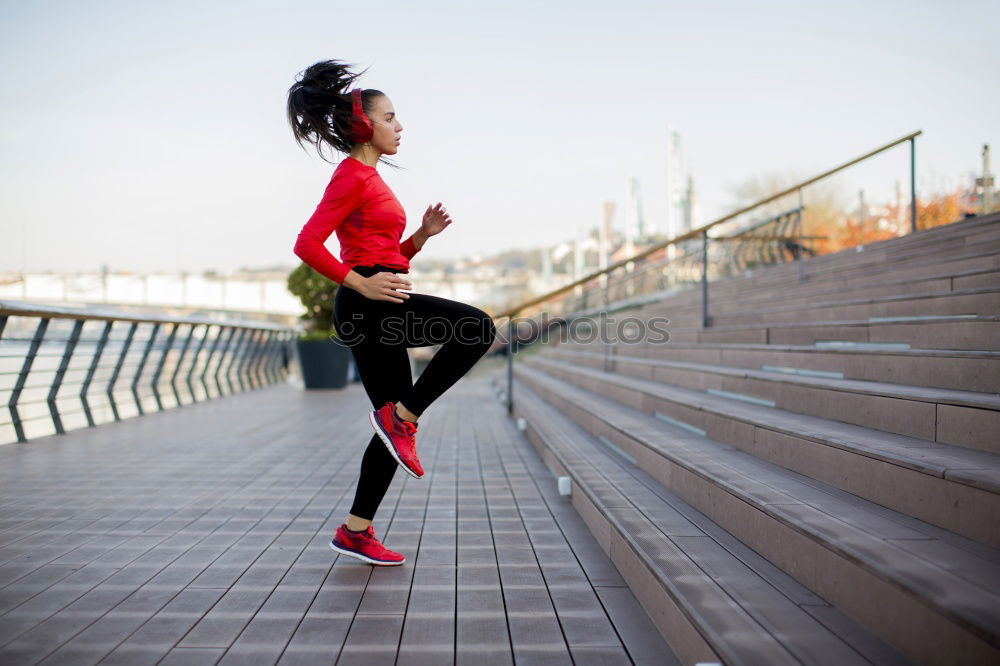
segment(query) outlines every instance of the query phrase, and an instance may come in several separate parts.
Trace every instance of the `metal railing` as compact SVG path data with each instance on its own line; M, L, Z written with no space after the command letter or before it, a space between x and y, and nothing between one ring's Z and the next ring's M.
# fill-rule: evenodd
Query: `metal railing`
M0 421L0 443L24 442L37 437L101 423L253 389L285 380L293 352L295 329L283 325L251 321L221 321L205 318L130 314L109 309L62 307L0 300L0 395L5 395L10 419Z
M802 260L806 254L814 254L806 243L823 237L802 235L803 189L868 159L906 142L910 143L910 216L909 233L917 231L915 139L923 132L918 130L717 219L703 226L657 244L563 286L514 306L494 316L495 321L507 319L506 341L499 337L497 346L507 357L507 412L513 414L513 361L517 348L526 340L518 337L516 316L536 310L560 316L550 326L564 324L576 317L598 314L605 317L608 312L656 301L685 288L701 286L701 324L707 328L712 324L709 314L709 282L748 269L747 258L757 252L756 265L766 265L789 260L799 262L799 277L802 278ZM720 236L709 236L709 231L714 230L768 204L794 194L798 194L798 207ZM561 297L559 305L546 308L540 307Z

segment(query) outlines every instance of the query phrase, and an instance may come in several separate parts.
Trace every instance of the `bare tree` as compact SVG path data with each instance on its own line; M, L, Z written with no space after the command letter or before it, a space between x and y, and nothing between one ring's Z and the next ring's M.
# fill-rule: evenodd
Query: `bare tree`
M846 219L848 207L842 185L835 180L828 179L802 188L801 203L803 207L803 236L829 236L831 230L836 228ZM807 177L794 170L765 172L749 177L729 188L733 210L738 210L789 188ZM752 210L727 224L727 233L734 233L755 223L796 208L800 205L800 193L796 191ZM822 239L806 240L805 244L823 253L827 243Z

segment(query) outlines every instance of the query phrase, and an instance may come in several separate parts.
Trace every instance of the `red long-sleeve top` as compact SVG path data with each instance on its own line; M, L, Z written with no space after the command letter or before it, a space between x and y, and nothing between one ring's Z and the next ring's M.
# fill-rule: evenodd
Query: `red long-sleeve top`
M296 255L319 273L341 285L352 266L379 264L409 271L409 261L418 251L412 236L400 244L400 239L406 227L405 212L395 196L374 167L348 156L339 163L315 211L299 232L293 250ZM326 248L324 243L335 230L339 240L341 260L337 260Z

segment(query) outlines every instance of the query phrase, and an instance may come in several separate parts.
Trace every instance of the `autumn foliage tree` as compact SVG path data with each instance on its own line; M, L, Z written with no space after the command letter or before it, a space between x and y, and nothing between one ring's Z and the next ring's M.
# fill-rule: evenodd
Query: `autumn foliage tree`
M861 245L878 242L910 233L910 207L908 199L898 206L895 202L876 206L848 205L847 199L834 184L820 182L805 189L802 231L805 246L818 255L833 253ZM970 190L959 188L953 191L917 199L917 231L957 222L975 211ZM745 181L732 189L735 200L734 207L742 207L788 188L798 180L793 174L781 175L772 173ZM798 206L798 195L790 195L751 212L753 219L763 219L777 212Z

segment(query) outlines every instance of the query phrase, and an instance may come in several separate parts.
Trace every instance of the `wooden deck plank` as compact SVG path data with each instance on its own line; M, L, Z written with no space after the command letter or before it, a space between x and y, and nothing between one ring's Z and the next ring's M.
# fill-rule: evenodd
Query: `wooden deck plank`
M622 649L622 645L593 588L572 556L572 551L557 527L556 521L548 509L522 459L512 451L501 458L513 491L513 496L524 519L526 531L525 535L537 561L539 581L528 583L532 585L540 584L548 588L549 596L558 616L567 644L571 646L610 647ZM497 417L490 421L492 437L498 442L505 442L510 448L516 445L521 433L505 429Z
M359 383L338 391L304 391L281 385L0 449L0 662L59 664L338 663L510 663L543 659L558 663L646 663L666 646L568 501L557 494L551 473L512 425L484 379L470 377L440 399L422 420L418 441L427 476L419 481L398 470L375 519L376 536L408 557L406 566L374 568L330 551L327 542L350 508L362 454L372 431L363 416L371 405Z
M425 420L425 429L437 443L430 466L425 464L425 477L419 480L407 479L407 485L425 489L424 513L412 524L403 524L398 515L394 516L394 529L403 529L418 538L409 552L415 551L403 630L400 639L396 665L453 663L455 658L455 622L457 509L456 504L456 459L461 436L462 421L452 409L439 421Z

